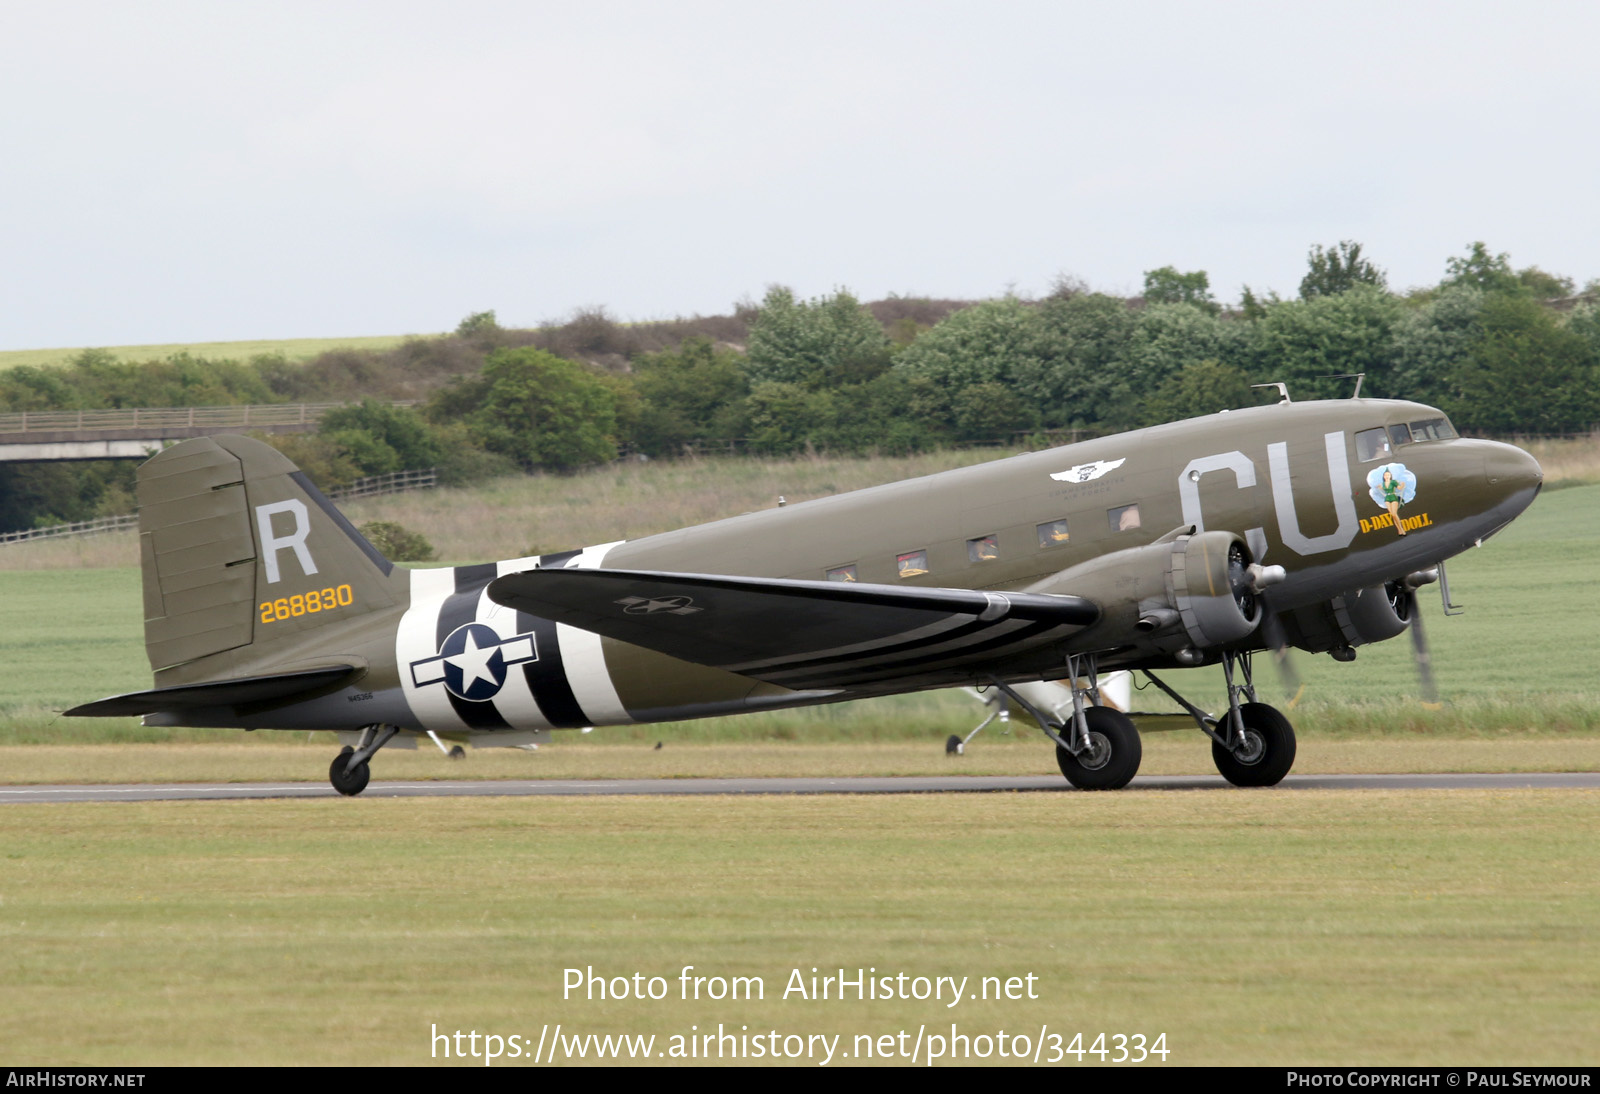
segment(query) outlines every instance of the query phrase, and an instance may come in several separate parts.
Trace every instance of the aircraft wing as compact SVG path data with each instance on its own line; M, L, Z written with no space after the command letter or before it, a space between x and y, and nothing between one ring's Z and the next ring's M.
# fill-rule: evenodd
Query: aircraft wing
M796 689L839 687L895 678L957 675L1060 640L1099 619L1099 607L1079 597L882 585L602 569L549 569L505 575L488 585L488 597L501 605L697 663Z

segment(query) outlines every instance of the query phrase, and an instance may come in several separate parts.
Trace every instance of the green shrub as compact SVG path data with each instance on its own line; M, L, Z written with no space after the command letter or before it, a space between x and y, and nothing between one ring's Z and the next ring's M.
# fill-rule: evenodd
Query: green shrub
M402 562L418 562L431 561L435 554L433 546L420 534L410 531L396 522L373 521L363 524L358 531L382 554L391 561Z

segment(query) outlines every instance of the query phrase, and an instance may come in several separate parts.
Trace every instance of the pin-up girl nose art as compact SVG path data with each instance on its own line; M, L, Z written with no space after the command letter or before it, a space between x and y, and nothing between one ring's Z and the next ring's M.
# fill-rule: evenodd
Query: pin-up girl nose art
M1416 475L1400 463L1388 463L1373 469L1366 478L1372 500L1381 508L1387 509L1399 534L1403 536L1406 532L1399 516L1400 507L1411 502L1416 496L1417 482Z

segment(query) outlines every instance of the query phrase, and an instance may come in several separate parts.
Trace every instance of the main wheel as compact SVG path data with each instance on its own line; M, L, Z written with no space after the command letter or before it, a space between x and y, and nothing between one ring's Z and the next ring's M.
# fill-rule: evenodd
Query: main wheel
M352 796L360 794L367 787L370 777L370 767L365 761L347 773L345 769L350 755L355 751L352 747L346 746L331 764L329 775L333 788L343 795Z
M1076 755L1058 745L1056 751L1058 764L1064 776L1075 787L1086 790L1118 789L1127 785L1137 772L1142 758L1142 745L1137 727L1125 714L1107 707L1088 707L1085 711L1090 747L1082 753Z
M1296 739L1291 723L1280 711L1270 705L1259 703L1248 703L1239 707L1244 727L1245 744L1240 749L1230 750L1215 742L1212 746L1214 762L1219 772L1232 784L1243 787L1261 787L1277 785L1288 773L1296 756Z
M952 734L946 741L945 750L948 755L959 755L964 753L964 743L961 737Z

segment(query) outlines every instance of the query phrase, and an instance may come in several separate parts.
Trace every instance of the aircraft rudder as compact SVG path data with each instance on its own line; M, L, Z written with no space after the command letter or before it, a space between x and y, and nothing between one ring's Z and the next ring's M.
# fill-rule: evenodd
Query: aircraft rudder
M157 673L243 647L295 637L303 631L395 605L402 594L393 567L292 462L265 443L234 434L188 440L155 456L139 468L138 480L147 652Z

